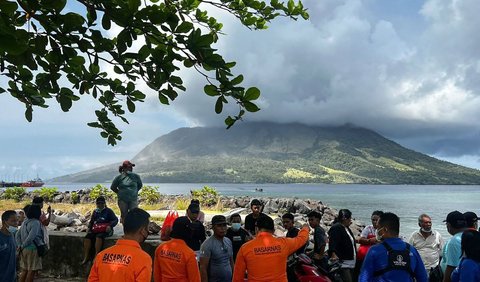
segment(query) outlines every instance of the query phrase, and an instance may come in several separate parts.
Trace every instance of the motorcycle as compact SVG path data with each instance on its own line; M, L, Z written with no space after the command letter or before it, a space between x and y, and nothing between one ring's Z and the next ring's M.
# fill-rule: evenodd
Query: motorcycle
M305 254L299 254L301 255L293 254L287 264L287 274L289 282L337 282L342 280L339 277L338 271L340 268L340 264L338 263L329 264L329 268L328 270L318 267L313 263L312 259Z

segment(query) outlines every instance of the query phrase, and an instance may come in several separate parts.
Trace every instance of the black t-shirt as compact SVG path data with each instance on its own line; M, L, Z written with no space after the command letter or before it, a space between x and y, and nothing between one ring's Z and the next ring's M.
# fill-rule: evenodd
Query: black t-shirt
M230 239L232 243L233 249L233 258L235 261L238 252L241 246L246 242L246 238L248 237L248 233L245 229L241 228L237 231L234 231L232 228L228 228L226 235L226 237Z
M253 213L250 213L250 214L246 216L245 221L245 229L249 231L251 234L255 235L255 229L257 220L262 216L268 216L262 213L261 212L257 218L255 218L253 217Z
M314 229L314 253L319 253L322 246L326 245L327 241L327 236L325 230L321 227L319 226Z
M291 228L291 229L287 231L286 236L288 238L293 238L297 237L300 230L298 228L294 227ZM307 246L307 244L306 244L300 248L296 251L296 254L299 254L304 253L305 249Z
M193 250L196 251L200 250L201 245L206 239L205 227L203 225L200 221L196 220L192 222L190 220L187 216L182 216L178 218L175 220L180 220L184 222L188 227L190 231L190 236L185 241L188 246Z

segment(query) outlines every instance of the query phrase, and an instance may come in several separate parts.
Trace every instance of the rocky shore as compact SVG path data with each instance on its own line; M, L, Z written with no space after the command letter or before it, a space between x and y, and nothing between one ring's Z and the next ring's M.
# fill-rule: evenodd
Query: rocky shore
M281 217L284 213L289 212L295 216L295 223L298 227L307 222L306 215L311 211L316 210L322 214L321 226L326 230L331 226L337 213L335 209L329 207L317 200L292 198L255 197L262 202L264 206L263 212L270 215L275 221L277 231L283 231L281 224ZM95 200L90 198L90 190L86 189L73 192L59 192L55 194L49 202L54 210L54 215L48 228L51 230L73 232L86 232L91 215L91 211L83 214L55 209L55 203L72 203L72 194L76 198L78 203L91 203L93 208L93 204ZM246 216L250 211L250 203L253 197L249 196L218 196L215 201L215 207L221 207L227 217L234 213L239 213ZM187 202L191 199L190 195L161 195L154 204L162 210L167 210L174 209L175 203L181 200ZM364 226L363 224L355 220L350 227L355 235L359 235ZM153 222L150 230L152 234L158 233L161 227ZM27 193L23 199L33 198L35 195L32 193ZM209 222L210 216L206 216L206 220L205 224L209 227ZM148 210L153 214L159 213L159 210L153 211ZM213 207L201 206L207 210ZM140 204L145 200L140 198ZM114 202L114 198L109 200ZM183 210L178 212L183 214Z

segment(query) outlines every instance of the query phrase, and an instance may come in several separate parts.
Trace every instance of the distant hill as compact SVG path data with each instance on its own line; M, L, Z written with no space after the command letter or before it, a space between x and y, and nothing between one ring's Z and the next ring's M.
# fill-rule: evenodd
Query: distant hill
M480 184L480 171L446 162L403 147L371 130L353 126L328 127L310 126L298 124L254 123L241 123L228 130L224 128L180 128L158 138L135 156L133 160L137 165L134 171L140 174L144 182L163 182L196 183L200 182L221 183L243 183L247 182L264 183L359 183L386 184ZM115 164L53 179L58 182L100 182L111 181L117 174L118 164Z

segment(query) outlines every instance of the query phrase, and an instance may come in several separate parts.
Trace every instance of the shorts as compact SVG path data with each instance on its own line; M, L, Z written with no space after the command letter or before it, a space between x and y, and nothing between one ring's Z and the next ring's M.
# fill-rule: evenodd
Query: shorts
M86 234L85 239L94 240L97 238L105 239L107 237L113 236L112 235L113 232L109 232L95 233L90 232Z
M138 207L138 200L133 201L129 201L127 202L122 200L118 200L118 206L120 210L121 214L121 217L124 218L128 212L129 211L133 209Z
M23 270L32 271L41 270L42 268L42 258L38 256L37 250L36 249L32 250L28 249L23 249L20 254L20 268Z

